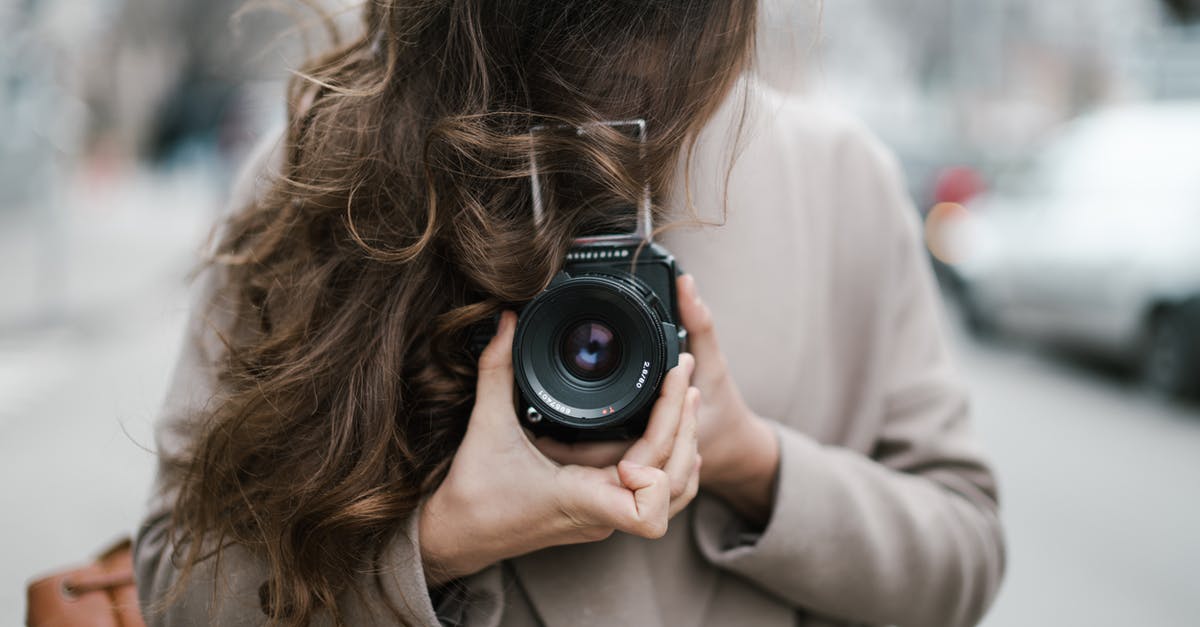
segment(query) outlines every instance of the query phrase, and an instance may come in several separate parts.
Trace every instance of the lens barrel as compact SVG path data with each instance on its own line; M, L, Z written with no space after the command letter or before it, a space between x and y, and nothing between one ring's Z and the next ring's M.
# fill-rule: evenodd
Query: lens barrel
M539 417L531 427L564 440L621 438L641 434L665 372L678 362L679 340L675 326L652 290L636 276L624 271L560 274L549 286L524 308L519 319L513 346L514 369L526 415Z

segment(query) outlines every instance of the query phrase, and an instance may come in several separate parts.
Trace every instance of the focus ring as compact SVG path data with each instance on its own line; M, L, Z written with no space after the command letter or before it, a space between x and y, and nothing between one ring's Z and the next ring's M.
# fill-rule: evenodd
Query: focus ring
M588 273L565 279L539 295L526 306L519 320L513 347L514 370L523 401L542 415L544 420L573 428L586 430L611 428L639 413L651 403L664 374L668 352L660 313L633 276ZM562 375L567 369L555 366L562 356L556 345L560 329L575 319L598 319L606 321L629 349L622 354L623 363L617 366L611 383L585 385Z

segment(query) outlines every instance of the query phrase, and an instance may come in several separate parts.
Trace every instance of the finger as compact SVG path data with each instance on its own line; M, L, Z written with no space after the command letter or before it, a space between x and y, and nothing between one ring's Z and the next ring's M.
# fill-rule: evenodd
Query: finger
M624 521L618 528L625 532L648 538L660 538L666 533L670 502L669 481L662 469L642 465L627 461L621 461L617 467L622 484L633 493L634 516Z
M670 457L664 469L670 481L671 496L675 500L684 494L693 471L698 454L697 425L697 416L700 393L698 388L692 387L687 390L683 415Z
M685 509L694 499L698 493L700 478L701 458L697 456L691 473L684 492L681 496L675 498L671 501L669 514L672 518L681 511Z
M479 358L476 391L476 413L482 419L507 419L513 412L513 383L512 346L517 315L510 311L505 311L501 315L496 334L491 340Z
M534 446L548 458L560 464L567 465L579 465L599 468L615 466L631 446L631 442L625 441L573 443L564 443L549 437L540 437L533 440Z
M563 466L558 476L561 480L558 499L568 533L606 527L645 537L660 537L665 531L670 502L668 481L663 470L625 462L617 466L601 469L578 466Z
M682 323L687 331L688 350L693 353L701 364L712 359L721 354L717 341L714 323L711 312L699 296L694 277L688 273L677 278L678 304Z
M630 448L623 459L639 464L659 468L664 467L670 456L682 414L683 405L690 382L690 378L696 362L690 354L685 353L680 355L678 365L669 372L665 378L659 398L652 409L650 419L645 432Z

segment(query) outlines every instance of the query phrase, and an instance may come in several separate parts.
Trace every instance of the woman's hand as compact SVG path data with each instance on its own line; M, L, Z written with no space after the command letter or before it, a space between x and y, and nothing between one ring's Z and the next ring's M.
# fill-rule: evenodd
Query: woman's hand
M748 407L728 370L725 358L720 349L711 313L700 297L692 275L682 275L677 281L678 304L683 325L687 329L689 349L695 356L696 364L693 382L701 391L704 399L699 412L699 450L705 461L701 474L701 486L725 500L752 522L764 523L769 519L774 499L774 484L779 464L779 446L775 430Z
M524 434L514 410L511 352L516 315L504 312L497 333L480 358L476 402L464 437L445 480L424 504L419 522L420 548L427 579L431 586L473 573L499 561L552 546L602 540L617 531L655 539L665 534L669 518L690 502L698 490L700 465L697 450L697 414L699 393L688 385L695 361L689 356L681 356L680 365L669 372L645 433L616 464L602 467L557 464L542 454Z
M725 500L749 520L756 523L766 523L773 507L774 483L779 463L777 435L769 424L749 409L728 371L725 358L720 349L710 311L700 298L693 277L685 275L676 280L681 322L688 331L689 349L695 357L693 383L700 391L703 399L699 411L699 452L704 461L700 475L701 487ZM550 458L560 462L593 466L608 465L630 453L636 454L637 444L632 447L626 442L565 444L543 438L535 444Z

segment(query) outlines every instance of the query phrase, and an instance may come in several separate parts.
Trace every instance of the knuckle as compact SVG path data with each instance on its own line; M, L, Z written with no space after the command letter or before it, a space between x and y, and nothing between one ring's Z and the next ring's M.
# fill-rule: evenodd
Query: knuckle
M700 334L710 334L714 332L715 328L715 323L710 309L705 305L701 305L698 317L688 329L689 334L699 333Z
M671 481L670 492L671 499L673 500L685 495L689 487L689 478L683 478L681 479L675 479Z
M615 530L609 527L603 527L593 526L582 529L580 533L583 539L590 542L596 542L604 540L612 536Z
M680 365L673 369L676 373L674 383L678 388L679 393L686 393L687 388L690 386L691 377L694 371L694 359L691 367L680 367L684 364L681 360Z
M480 371L503 369L511 366L510 358L511 352L511 347L507 346L496 337L487 345L479 356L478 367Z
M490 345L481 355L478 364L479 373L502 371L510 367L509 361L499 348Z
M660 468L666 464L670 457L670 442L660 442L655 444L652 454L652 462L650 465L653 467Z

